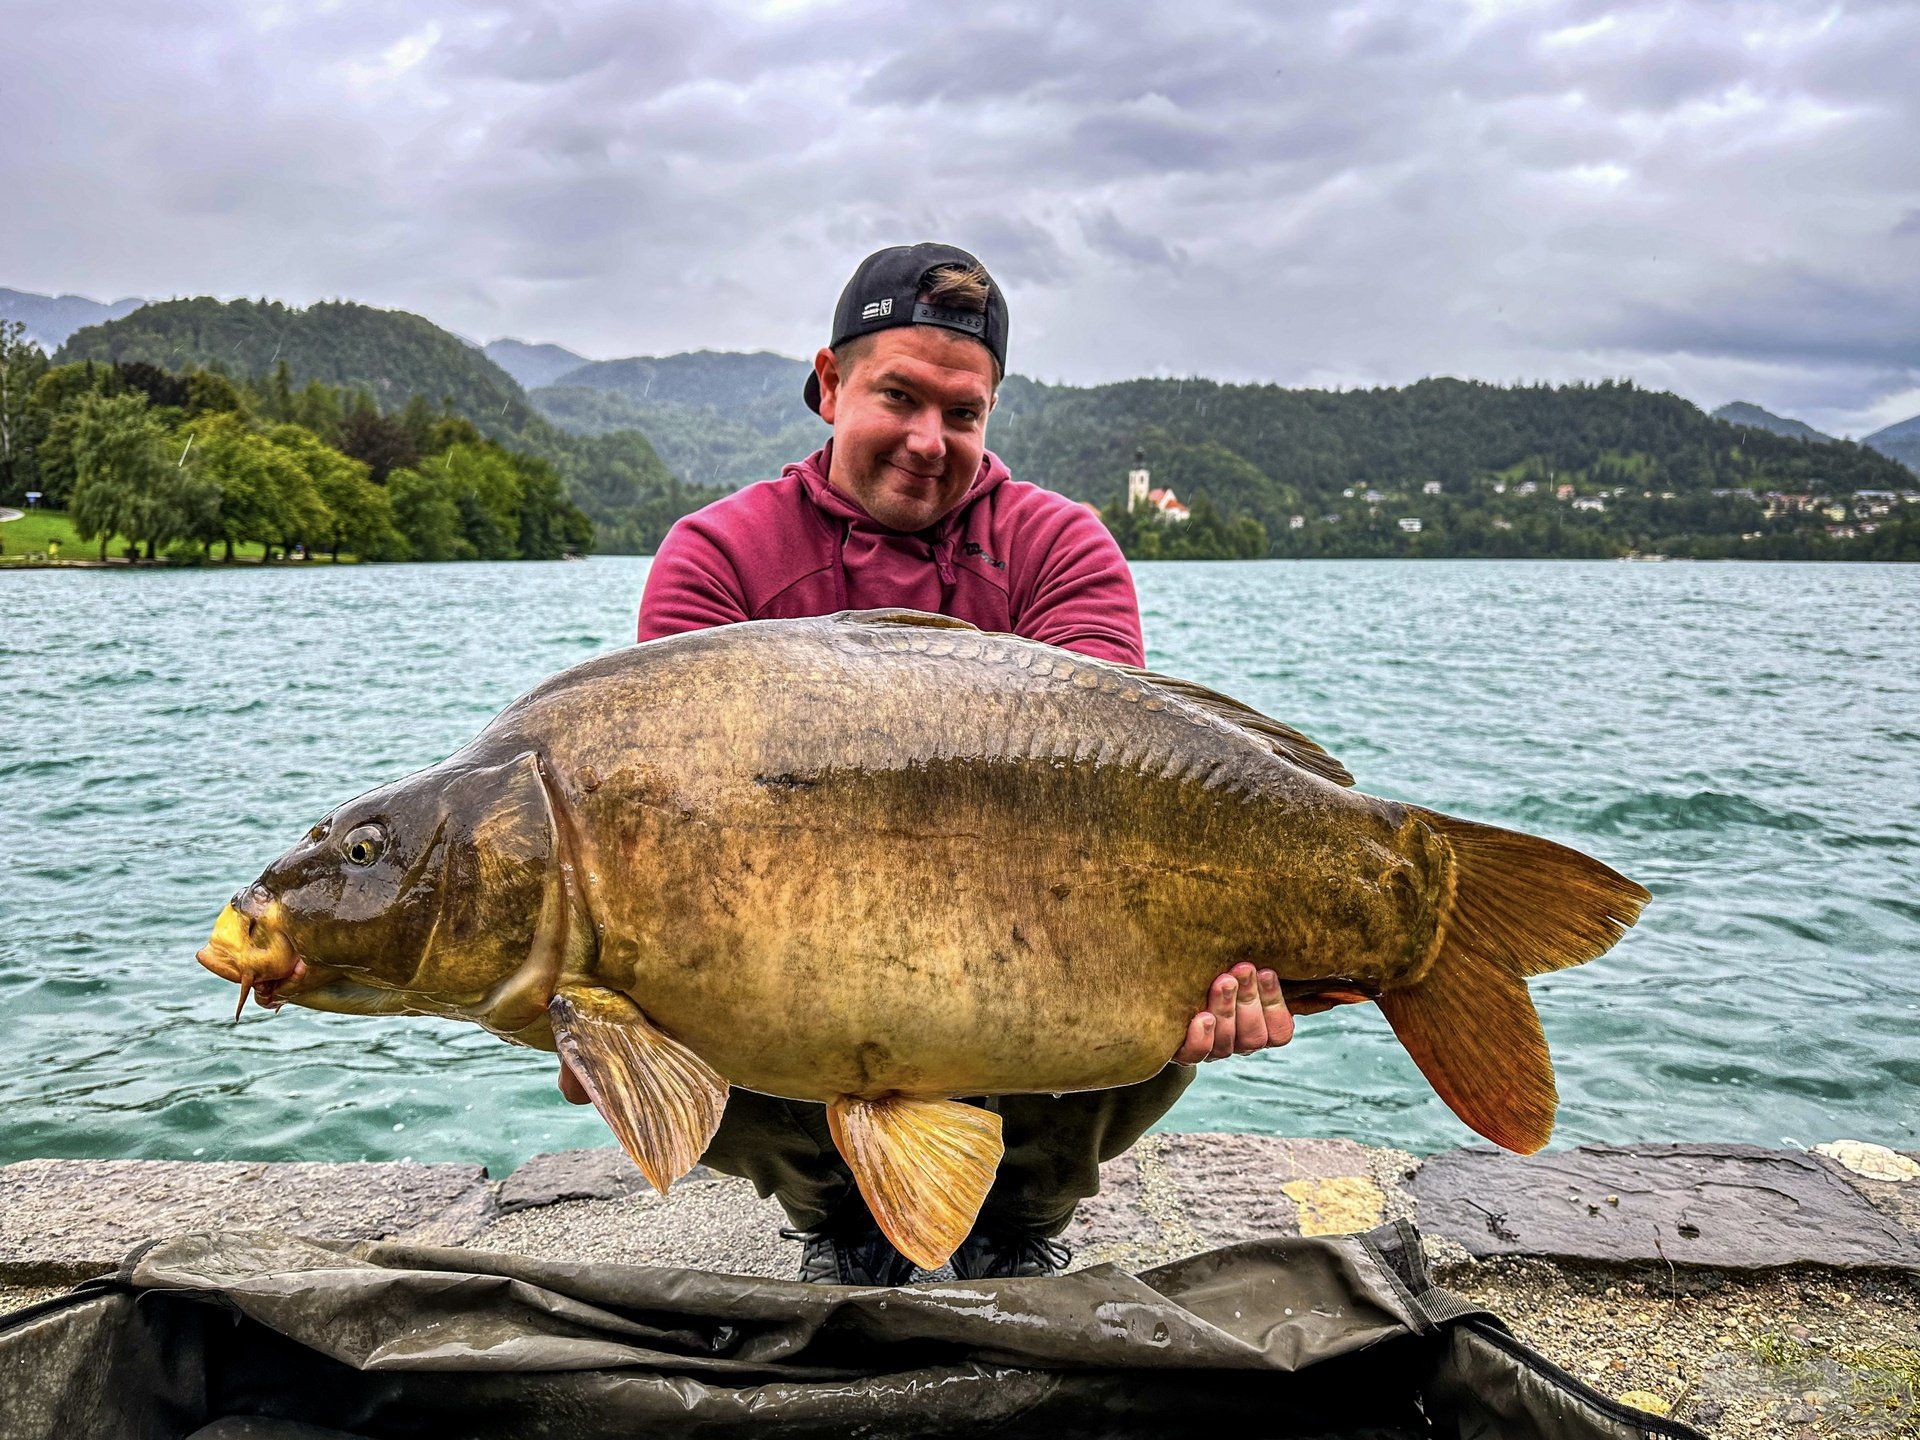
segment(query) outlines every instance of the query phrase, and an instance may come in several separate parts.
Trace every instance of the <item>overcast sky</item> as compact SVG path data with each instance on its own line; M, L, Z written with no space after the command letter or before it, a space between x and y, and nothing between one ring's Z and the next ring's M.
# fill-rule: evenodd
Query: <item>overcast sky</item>
M553 340L595 358L706 348L812 353L851 266L878 245L936 237L974 248L1010 294L1012 369L1078 384L1153 373L1345 387L1451 374L1502 381L1627 376L1712 406L1739 397L1854 435L1920 411L1920 0L1819 3L1379 0L1372 2L901 5L570 0L566 4L0 0L0 286L92 296L265 295L300 303L336 296L416 311L468 336Z

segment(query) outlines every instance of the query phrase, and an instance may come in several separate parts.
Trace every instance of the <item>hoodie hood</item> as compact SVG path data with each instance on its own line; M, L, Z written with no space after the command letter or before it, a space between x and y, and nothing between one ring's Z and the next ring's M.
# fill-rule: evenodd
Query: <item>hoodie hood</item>
M959 503L935 525L919 532L901 532L882 525L853 500L834 489L829 481L832 441L805 459L784 468L783 475L798 481L836 539L842 603L848 608L882 608L903 602L884 597L919 591L923 609L943 612L958 578L952 558L972 508L1011 477L1007 467L990 451L983 453L978 473Z

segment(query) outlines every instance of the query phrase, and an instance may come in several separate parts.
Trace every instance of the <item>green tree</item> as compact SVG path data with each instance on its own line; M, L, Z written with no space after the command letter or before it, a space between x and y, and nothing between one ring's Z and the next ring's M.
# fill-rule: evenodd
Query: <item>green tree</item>
M560 475L549 465L532 457L520 456L514 462L520 478L521 492L518 526L518 554L521 559L552 560L569 553L581 553L590 548L594 537L594 523L579 509L566 500Z
M26 338L24 324L14 320L0 320L0 500L22 500L27 491L38 488L37 450L46 425L46 414L33 402L36 385L48 367L46 358L37 345Z
M294 419L295 404L292 391L291 369L288 362L283 359L275 363L267 389L263 409L267 417L275 421L288 422Z
M421 457L405 426L395 419L382 415L364 393L355 393L345 405L343 417L333 438L335 445L345 454L366 464L372 481L383 484L393 470L415 467Z
M510 454L491 443L477 440L453 445L424 463L422 470L441 475L461 514L464 534L475 555L483 559L510 559L518 557L522 483L519 470Z
M264 545L263 561L271 558L274 545L328 533L332 518L310 475L293 453L256 430L238 413L222 412L200 417L184 428L195 444L191 452L201 473L215 482L220 498L217 538L225 542L225 560L232 561L236 542L257 541Z
M279 425L267 431L267 438L291 457L304 470L327 514L325 540L335 562L343 546L364 558L383 558L399 553L403 545L395 526L389 492L371 482L365 465L324 444L314 433L297 425Z
M319 436L332 438L337 435L346 411L342 391L311 379L294 397L292 421Z
M119 388L118 377L113 366L90 361L53 365L40 376L34 388L34 403L51 417L76 406L86 395L116 393Z
M239 391L227 377L201 368L190 373L187 378L187 413L191 416L222 412L245 412L245 403Z
M386 481L396 526L406 541L408 554L417 560L437 561L474 558L474 550L466 535L462 515L451 484L444 474L430 467L424 470L408 469L394 470Z
M69 506L71 520L82 541L98 539L103 560L110 537L119 532L132 540L171 539L185 529L186 517L167 514L165 501L172 464L167 448L167 437L142 395L126 394L113 396L89 395L76 407L73 452L75 475Z

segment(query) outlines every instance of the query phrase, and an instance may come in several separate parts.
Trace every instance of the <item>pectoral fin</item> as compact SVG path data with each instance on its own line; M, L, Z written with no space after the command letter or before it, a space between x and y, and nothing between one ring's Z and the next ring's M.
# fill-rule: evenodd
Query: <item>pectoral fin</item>
M925 1270L943 1265L971 1231L1004 1152L999 1115L951 1100L916 1099L894 1096L871 1100L842 1096L827 1107L833 1141L853 1172L860 1192L879 1227L899 1251Z
M584 1084L592 1102L649 1182L661 1193L696 1164L721 1122L729 1084L706 1062L652 1024L641 1009L623 994L602 987L567 986L555 994L548 1008L559 1052Z

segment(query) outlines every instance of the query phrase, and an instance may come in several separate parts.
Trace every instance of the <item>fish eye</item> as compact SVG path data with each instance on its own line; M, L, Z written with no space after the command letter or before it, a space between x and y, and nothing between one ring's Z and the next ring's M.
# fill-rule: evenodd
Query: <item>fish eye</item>
M387 834L384 826L377 823L367 823L355 827L343 838L342 849L347 860L354 865L363 867L372 865L383 855L387 846Z

